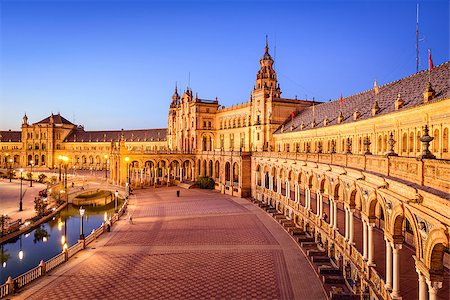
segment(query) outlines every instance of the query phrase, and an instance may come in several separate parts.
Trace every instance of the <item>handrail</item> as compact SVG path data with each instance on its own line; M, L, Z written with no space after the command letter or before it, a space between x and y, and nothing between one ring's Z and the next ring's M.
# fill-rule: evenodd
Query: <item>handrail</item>
M86 245L91 243L102 234L105 232L104 227L104 223L101 226L91 232L84 240L80 240L68 249L50 259L45 262L41 261L38 266L24 273L13 279L9 277L6 283L0 286L0 298L13 294L17 288L19 289L57 267L67 261L68 259L84 249ZM128 199L126 199L117 213L110 220L111 225L118 221L120 217L124 214L128 204Z
M65 262L65 254L66 253L62 252L61 253L57 255L45 262L46 270L47 273L61 264Z
M450 188L450 175L445 175L450 173L450 160L440 159L421 159L414 157L352 154L330 153L314 153L292 152L253 152L253 157L259 159L267 158L291 160L308 162L345 167L396 178L417 184L418 186L429 187L441 192L447 193Z

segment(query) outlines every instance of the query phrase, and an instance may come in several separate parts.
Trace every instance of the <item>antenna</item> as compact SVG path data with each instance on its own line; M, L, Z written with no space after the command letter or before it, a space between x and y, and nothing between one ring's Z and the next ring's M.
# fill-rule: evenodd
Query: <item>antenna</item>
M275 34L274 49L274 65L276 62L276 34Z
M419 3L417 3L416 14L416 73L420 72L419 71Z

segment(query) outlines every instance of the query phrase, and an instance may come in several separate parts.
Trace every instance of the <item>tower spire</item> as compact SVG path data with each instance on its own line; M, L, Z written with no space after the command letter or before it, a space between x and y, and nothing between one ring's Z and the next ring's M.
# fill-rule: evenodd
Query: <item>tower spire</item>
M269 48L268 43L268 36L266 33L266 42L265 49L265 53L268 53Z

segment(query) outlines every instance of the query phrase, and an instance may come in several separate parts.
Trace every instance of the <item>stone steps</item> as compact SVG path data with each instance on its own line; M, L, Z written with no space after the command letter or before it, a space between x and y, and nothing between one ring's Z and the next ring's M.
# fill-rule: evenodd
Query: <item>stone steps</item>
M318 269L320 275L341 275L341 274L340 270L335 268L330 265L321 265L323 266L319 266Z
M329 257L327 256L314 256L311 258L312 262L319 263L329 262L331 261Z
M322 279L324 283L331 284L345 284L345 281L343 277L339 275L329 275L327 276L322 276Z
M324 251L313 249L309 249L311 250L307 250L307 255L313 257L315 257L322 256L320 257L327 256L327 253Z
M330 292L330 300L352 300L361 299L360 296L361 295L356 295L348 292L342 293L336 293Z

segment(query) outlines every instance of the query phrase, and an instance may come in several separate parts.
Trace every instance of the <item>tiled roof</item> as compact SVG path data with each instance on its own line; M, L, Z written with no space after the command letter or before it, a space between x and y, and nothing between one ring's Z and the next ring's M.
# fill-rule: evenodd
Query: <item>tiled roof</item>
M318 104L313 107L306 108L297 114L292 121L290 115L281 127L274 132L277 134L291 132L292 125L294 125L293 131L299 131L312 129L311 125L314 119L316 124L315 128L324 127L324 119L328 118L329 122L327 126L338 124L338 119L339 111L342 110L344 119L342 123L346 123L355 122L353 115L355 111L359 111L360 115L357 121L373 117L372 114L372 108L376 99L380 110L375 116L384 115L395 111L395 101L398 95L403 99L404 103L399 111L417 106L423 104L423 95L428 83L428 71L426 70L410 76L384 85L379 87L379 94L376 96L373 89L343 98L343 104L341 109L338 100ZM434 102L450 98L450 62L447 62L434 68L431 72L431 83L436 95L430 102ZM304 128L300 127L303 122Z
M21 140L21 131L0 131L0 141L7 142L20 142Z
M37 124L49 124L50 122L50 118L53 117L53 123L56 124L60 124L75 125L63 117L59 114L59 113L55 115L53 114L50 116L36 123Z
M65 140L65 142L85 142L118 141L120 140L122 132L121 130L111 131L83 131L85 130L80 128L73 131L69 134ZM126 141L162 141L166 139L167 129L163 128L161 129L153 129L131 130L124 130L123 134Z

